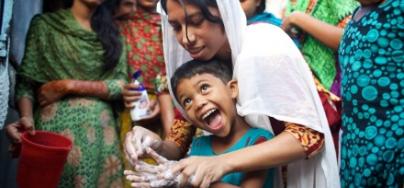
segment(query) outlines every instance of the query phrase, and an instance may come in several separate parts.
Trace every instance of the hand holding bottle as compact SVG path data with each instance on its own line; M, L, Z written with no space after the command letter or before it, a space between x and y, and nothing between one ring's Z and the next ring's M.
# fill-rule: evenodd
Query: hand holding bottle
M147 91L143 84L139 81L141 76L141 71L136 71L132 76L132 82L138 87L134 90L136 90L141 93L137 101L132 102L132 109L130 110L130 114L133 121L138 121L144 119L144 118L149 116L149 112L150 100L149 100Z

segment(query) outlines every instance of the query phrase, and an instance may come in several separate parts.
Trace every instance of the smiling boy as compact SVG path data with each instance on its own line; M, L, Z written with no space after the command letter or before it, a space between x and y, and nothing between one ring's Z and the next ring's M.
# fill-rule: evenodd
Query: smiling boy
M177 69L171 80L172 87L176 98L184 110L189 120L197 127L212 133L212 135L198 137L194 139L191 146L190 155L195 156L212 156L230 152L252 145L260 143L271 138L272 134L267 131L262 129L252 128L245 122L244 118L237 114L236 105L236 99L238 95L238 90L237 81L232 79L232 70L231 63L227 62L222 62L217 60L203 61L192 60L186 63ZM222 187L225 184L231 184L235 186L248 187L272 187L273 170L263 170L245 173L237 172L228 174L221 179L221 183L213 185Z

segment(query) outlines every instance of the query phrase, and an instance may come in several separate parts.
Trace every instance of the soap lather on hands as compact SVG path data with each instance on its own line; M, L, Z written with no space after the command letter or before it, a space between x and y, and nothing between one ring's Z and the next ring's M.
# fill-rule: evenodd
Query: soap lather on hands
M127 180L131 181L131 187L156 187L173 186L182 187L188 185L186 184L191 184L193 177L192 175L188 180L184 180L183 175L178 172L173 172L172 170L178 163L178 161L174 161L168 160L162 156L158 154L152 149L149 147L145 148L145 153L151 157L156 161L157 165L149 164L139 160L133 164L136 171L126 170L124 172Z

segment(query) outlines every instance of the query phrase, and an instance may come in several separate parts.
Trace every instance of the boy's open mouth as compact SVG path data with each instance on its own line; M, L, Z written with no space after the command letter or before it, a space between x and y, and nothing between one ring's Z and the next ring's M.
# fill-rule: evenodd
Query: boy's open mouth
M222 118L218 109L214 108L205 113L202 117L203 121L207 124L210 129L215 130L220 129L222 126L221 122Z

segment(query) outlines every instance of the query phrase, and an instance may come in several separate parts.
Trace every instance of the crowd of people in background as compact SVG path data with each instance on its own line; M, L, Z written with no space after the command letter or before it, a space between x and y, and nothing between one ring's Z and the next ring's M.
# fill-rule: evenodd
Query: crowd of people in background
M224 187L403 187L404 171L404 0L153 0L61 0L46 4L48 12L34 16L29 25L24 54L17 71L15 99L20 118L7 126L3 122L5 104L1 101L0 122L11 142L10 151L16 154L23 130L35 135L35 130L44 130L58 133L72 140L73 147L68 156L58 187L163 187L167 186ZM131 119L130 112L144 87L150 100L147 116L135 121ZM0 66L0 76L9 63L2 60ZM138 72L142 74L134 83L133 74ZM2 87L0 95L5 99L7 91ZM1 84L9 84L9 79L1 78Z

